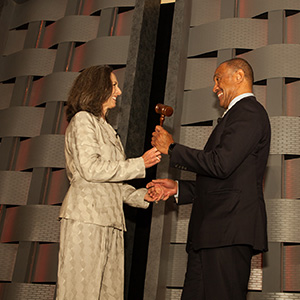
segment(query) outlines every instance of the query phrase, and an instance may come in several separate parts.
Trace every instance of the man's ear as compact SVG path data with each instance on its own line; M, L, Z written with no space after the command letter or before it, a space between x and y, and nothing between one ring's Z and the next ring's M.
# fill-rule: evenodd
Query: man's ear
M238 83L241 83L244 79L245 75L243 70L242 69L238 69L240 70L237 70L235 76L236 74L236 79Z

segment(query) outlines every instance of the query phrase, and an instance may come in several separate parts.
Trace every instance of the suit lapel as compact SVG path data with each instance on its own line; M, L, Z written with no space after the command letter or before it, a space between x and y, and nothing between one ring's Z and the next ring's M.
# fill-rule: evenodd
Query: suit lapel
M204 148L204 150L209 151L215 147L220 142L220 138L224 130L225 124L225 118L227 118L229 113L229 110L222 118L218 118L217 123L217 124L213 130Z
M232 112L233 111L239 109L243 106L243 103L244 99L252 99L256 102L256 98L252 96L247 97L243 98L230 108L222 118L218 118L216 127L214 128L212 133L209 138L204 148L204 150L208 151L212 149L217 145L219 144L221 136L223 132L226 125L226 119L231 117L230 116Z

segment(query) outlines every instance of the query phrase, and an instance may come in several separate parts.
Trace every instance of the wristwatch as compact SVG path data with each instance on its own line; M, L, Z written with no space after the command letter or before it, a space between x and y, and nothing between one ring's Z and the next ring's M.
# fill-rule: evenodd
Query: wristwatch
M177 143L172 143L169 145L168 152L169 157L170 156L176 144Z

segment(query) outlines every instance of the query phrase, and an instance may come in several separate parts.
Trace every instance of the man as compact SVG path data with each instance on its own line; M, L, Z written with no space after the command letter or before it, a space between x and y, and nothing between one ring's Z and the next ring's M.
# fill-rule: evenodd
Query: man
M270 143L270 123L266 112L262 105L258 102L252 92L253 80L253 70L246 60L235 58L221 64L215 71L213 92L217 95L221 107L226 109L221 120L211 134L203 150L193 149L174 142L172 136L160 126L157 126L152 138L152 144L161 152L170 156L170 166L196 173L196 181L182 181L176 182L170 179L158 179L147 185L155 193L160 193L161 198L165 199L178 193L178 204L193 203L189 226L187 246L188 258L187 269L182 296L182 300L194 300L198 299L213 300L245 300L250 272L252 255L260 252L267 251L267 224L265 206L263 194L263 179L269 153Z

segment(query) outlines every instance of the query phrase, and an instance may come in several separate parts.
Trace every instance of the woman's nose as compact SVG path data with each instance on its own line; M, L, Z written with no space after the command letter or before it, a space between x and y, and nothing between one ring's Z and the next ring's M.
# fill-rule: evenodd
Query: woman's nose
M121 89L118 87L118 92L117 90L118 94L119 95L123 94L122 93Z

